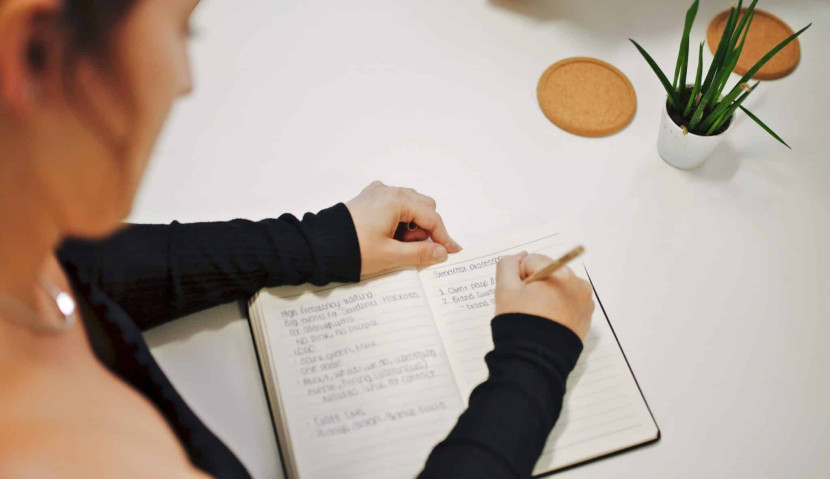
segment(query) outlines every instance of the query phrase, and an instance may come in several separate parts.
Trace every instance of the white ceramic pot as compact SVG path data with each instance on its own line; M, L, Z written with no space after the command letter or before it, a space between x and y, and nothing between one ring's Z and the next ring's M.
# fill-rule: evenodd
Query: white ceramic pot
M675 123L668 114L667 106L663 106L661 122L658 137L658 152L665 162L680 169L693 169L703 164L723 139L734 121L734 117L726 129L717 135L707 136L702 136L690 133L684 135L682 128Z

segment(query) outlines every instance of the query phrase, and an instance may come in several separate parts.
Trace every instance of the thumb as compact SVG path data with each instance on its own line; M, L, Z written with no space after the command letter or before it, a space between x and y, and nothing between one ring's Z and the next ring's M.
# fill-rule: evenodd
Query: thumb
M390 246L392 249L392 256L397 266L415 266L419 267L426 266L442 262L446 260L448 256L447 249L443 245L429 241L404 242L392 240Z
M524 279L532 275L537 271L542 269L549 265L553 260L547 256L533 253L535 254L529 254L521 263L521 278Z

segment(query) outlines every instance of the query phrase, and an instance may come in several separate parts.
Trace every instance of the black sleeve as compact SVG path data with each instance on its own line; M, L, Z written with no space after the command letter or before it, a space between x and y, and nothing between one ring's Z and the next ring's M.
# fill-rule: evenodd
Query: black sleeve
M571 330L559 324L537 316L511 313L497 316L492 321L494 348L485 358L489 369L489 378L472 392L468 407L446 439L434 447L419 478L525 478L529 476L559 415L565 390L567 376L573 368L582 350L582 342Z
M80 281L97 285L127 312L141 329L147 329L184 315L220 304L249 297L263 287L310 282L319 285L334 281L359 281L361 260L357 236L352 219L345 205L341 203L315 214L307 213L301 221L289 214L257 222L238 220L223 222L159 225L131 225L103 241L67 240L58 251L59 259L68 272Z

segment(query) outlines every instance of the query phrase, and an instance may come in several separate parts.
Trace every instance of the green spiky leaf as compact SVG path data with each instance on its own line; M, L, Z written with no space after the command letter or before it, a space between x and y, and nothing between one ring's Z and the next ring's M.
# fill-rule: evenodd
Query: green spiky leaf
M703 60L703 54L704 42L700 42L697 71L693 88L683 113L684 118L688 117L696 98L700 92L701 84Z
M676 109L678 104L678 101L676 97L676 92L663 72L652 58L637 42L632 39L629 39L635 46L644 58L658 77L667 93L669 102L672 107Z
M787 148L792 149L783 139L781 139L778 135L756 116L743 106L738 107L745 113L768 133L781 143L787 147Z
M737 22L738 11L734 6L731 9L714 57L701 88L703 95L700 101L688 121L689 129L695 131L702 118L706 108L712 100L717 101L718 97L714 96L714 92L711 86L719 82L722 74L722 65L727 53L728 46L734 29Z
M721 79L713 87L718 98L721 96L723 89L741 54L748 30L754 16L754 11L748 11L747 15L743 18L748 19L745 32L740 44L732 50L724 64ZM723 117L723 113L726 109L731 107L735 96L730 91L730 95L721 102L713 106L713 110L707 117L703 118L700 127L704 130L710 129L715 122ZM741 88L740 83L735 88Z
M683 97L686 91L686 80L688 64L689 48L689 39L690 33L699 5L699 0L695 0L687 11L683 33L674 76L674 85L679 102L682 103Z
M771 50L763 57L741 78L733 89L727 94L722 102L709 114L714 115L716 119L731 103L740 93L740 85L747 82L764 64L788 44L809 28L813 24L810 24L787 38Z
M798 37L802 33L812 26L812 22L797 32L791 35L772 49L763 57L743 76L738 84L746 82L752 78L767 62L781 50Z
M724 123L729 120L737 109L744 101L753 90L757 87L760 82L757 82L750 87L734 102L733 102L717 120L713 122L706 132L706 135L710 135L719 130Z
M740 36L740 43L736 46L731 41L722 67L722 72L718 81L712 86L716 88L716 94L719 98L723 90L741 55L746 38L748 34L748 30L754 17L754 10L748 10L744 16L741 23L737 28L733 39L737 41ZM744 31L741 30L741 25L744 26ZM745 24L743 20L747 20Z
M733 28L737 17L737 11L733 6L730 10L726 25L722 33L712 62L702 85L702 91L706 92L714 80L719 68L722 64Z
M694 83L687 86L686 82L689 66L689 36L699 5L699 0L694 0L687 11L673 78L669 80L650 55L636 41L631 40L657 76L666 91L668 107L673 116L680 116L689 131L702 135L710 135L723 128L724 124L730 120L739 107L771 135L787 146L775 133L742 106L751 91L744 92L742 88L773 56L809 28L811 24L796 32L767 53L732 87L727 89L727 84L742 52L755 15L755 8L759 0L752 0L744 12L742 0L730 9L711 64L704 76L703 67L703 43L699 45L697 70Z

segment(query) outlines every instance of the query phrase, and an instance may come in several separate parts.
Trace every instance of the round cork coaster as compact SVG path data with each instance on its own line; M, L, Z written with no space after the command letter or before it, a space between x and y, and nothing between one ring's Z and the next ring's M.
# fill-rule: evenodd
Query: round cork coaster
M582 57L575 57L562 60L549 67L540 78L537 88L537 96L540 107L547 118L558 127L577 135L592 137L607 136L620 130L630 123L636 111L636 94L632 85L626 76L615 67L598 59Z
M752 66L779 43L794 33L788 25L776 16L764 11L755 9L755 14L741 54L733 71L741 75L747 73ZM800 45L797 38L772 57L754 76L754 80L769 80L781 78L793 72L800 60ZM710 23L707 30L707 42L713 55L717 48L728 18L729 11L724 11L716 16ZM742 9L741 18L746 10Z

